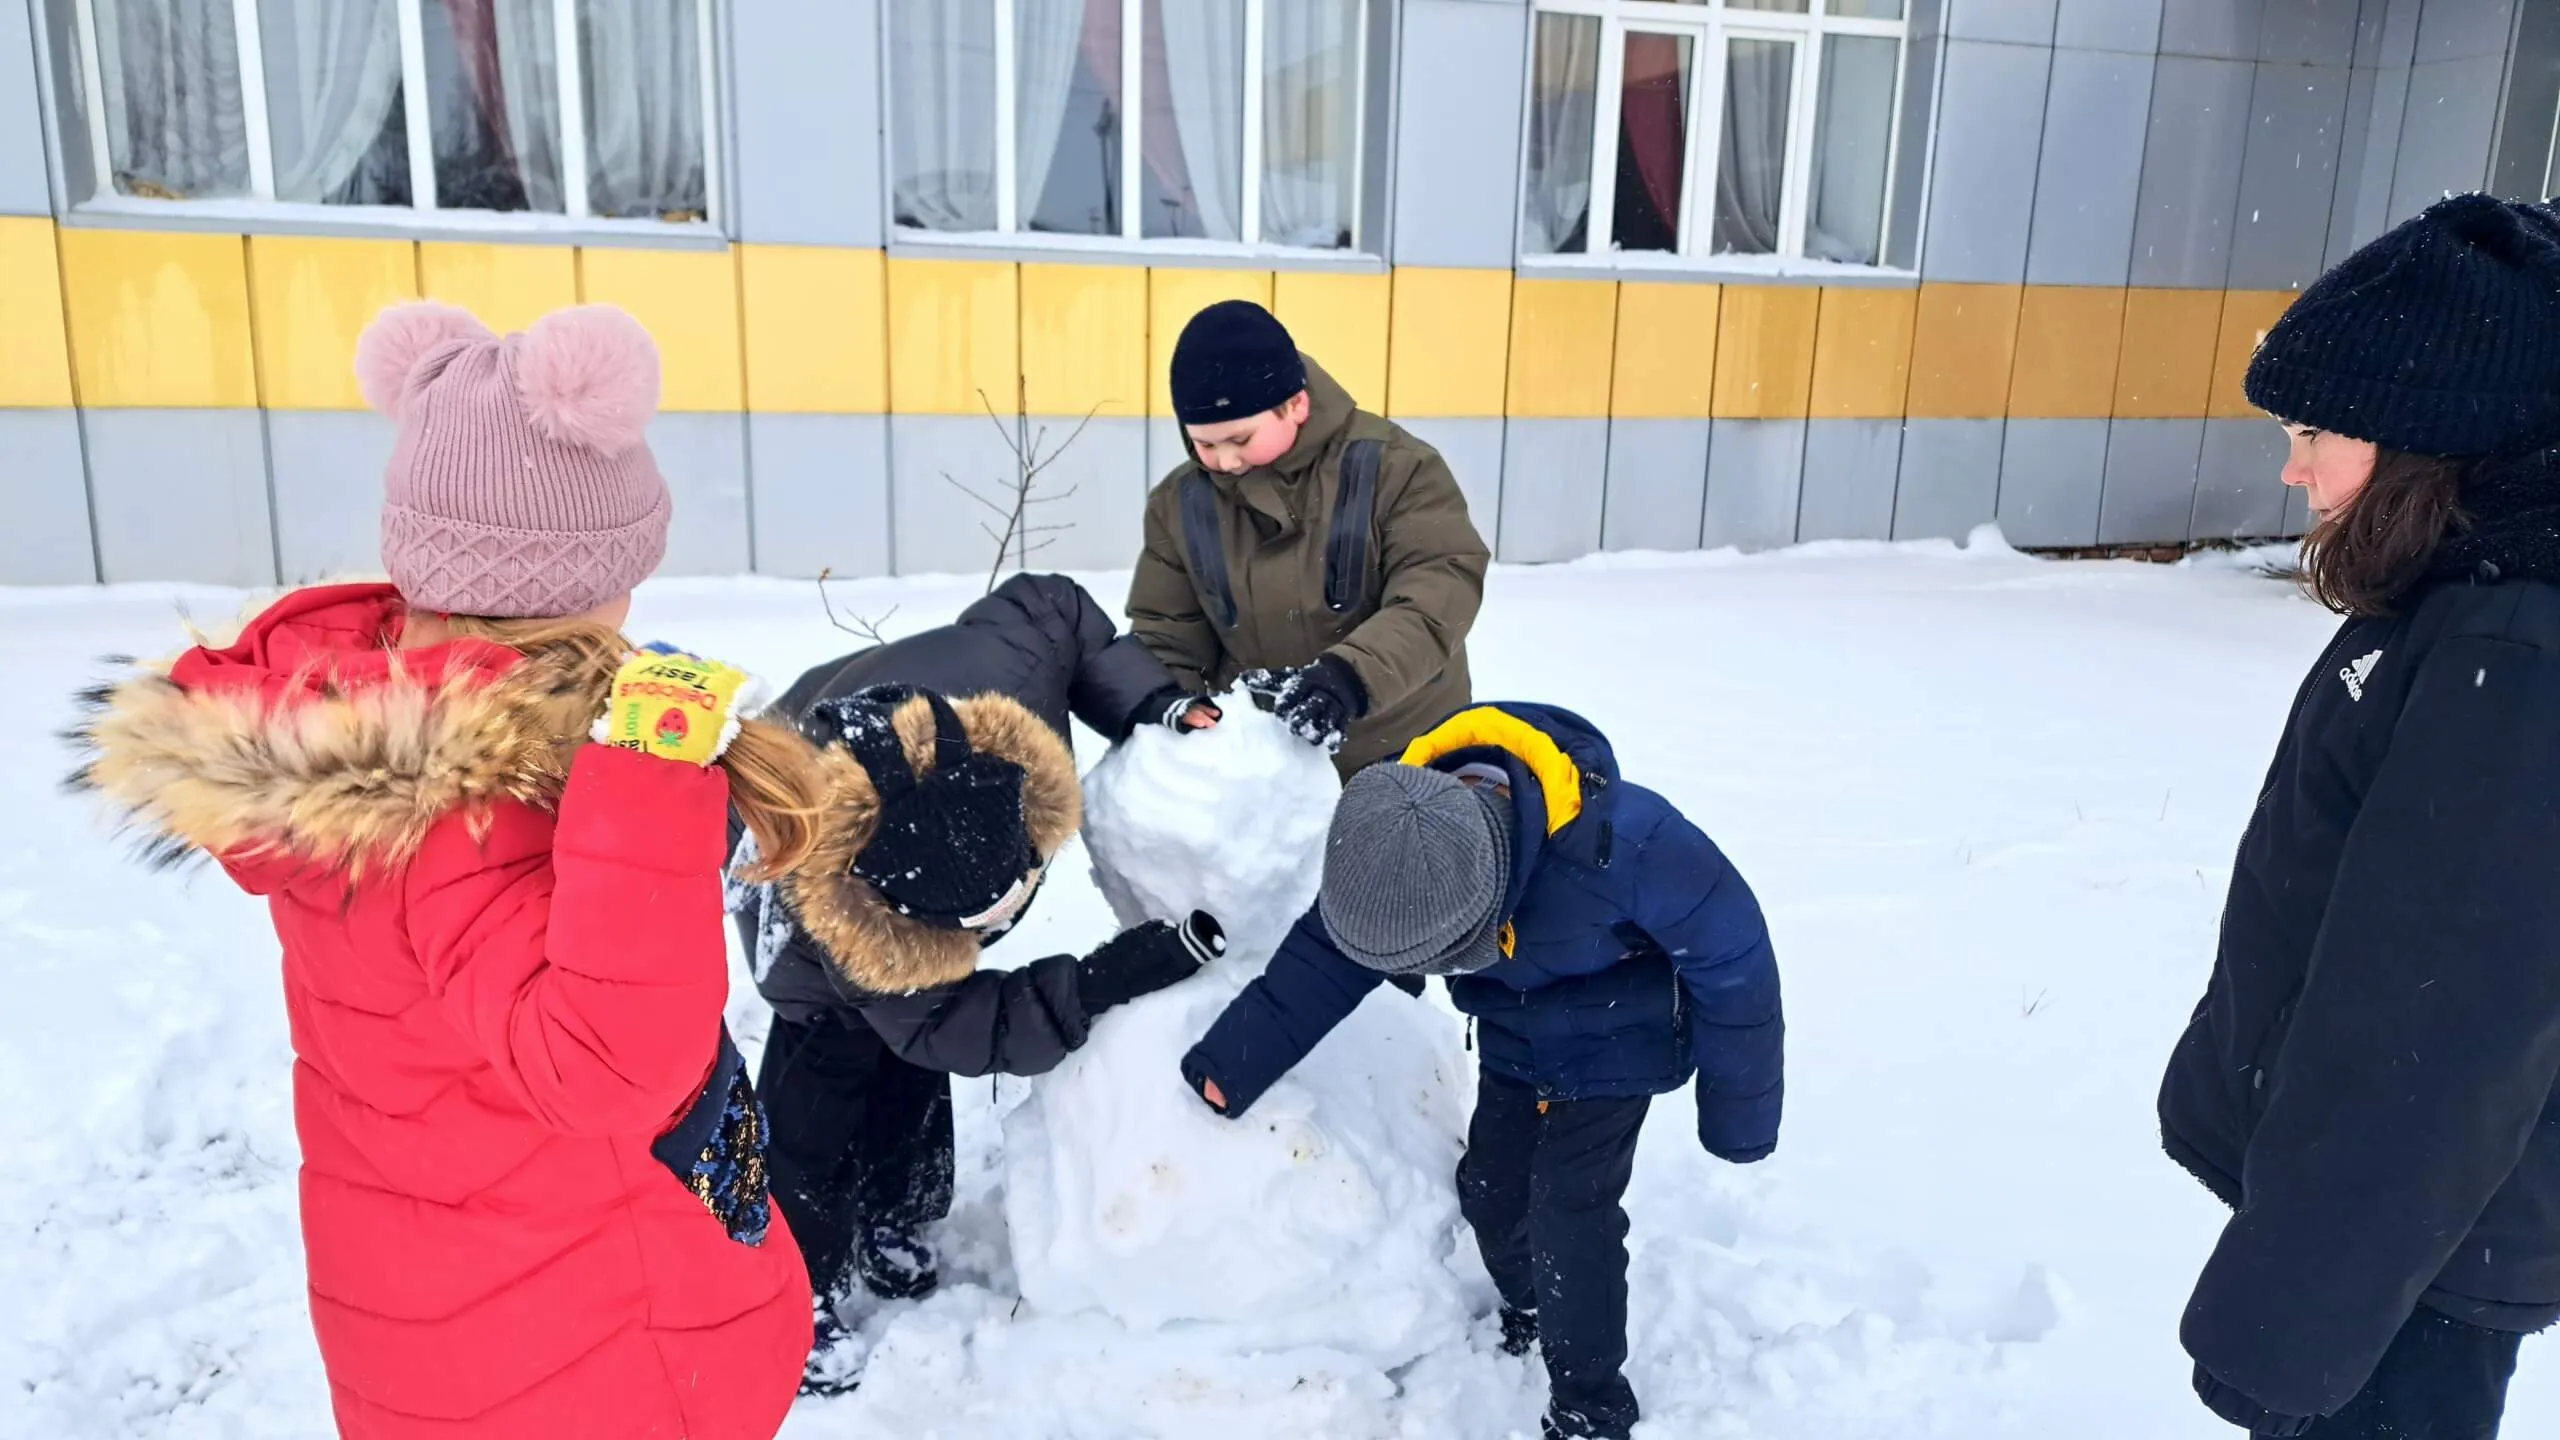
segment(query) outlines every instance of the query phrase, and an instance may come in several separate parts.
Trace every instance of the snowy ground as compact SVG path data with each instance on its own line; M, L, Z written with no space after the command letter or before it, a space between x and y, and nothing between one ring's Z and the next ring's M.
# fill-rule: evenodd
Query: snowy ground
M2120 1440L2229 1436L2188 1397L2175 1317L2219 1220L2215 1205L2158 1153L2150 1106L2161 1061L2202 984L2231 850L2296 679L2329 629L2320 611L2237 566L2058 565L1939 547L1829 547L1758 558L1628 559L1496 572L1473 650L1481 693L1566 702L1614 733L1626 772L1680 801L1738 860L1769 907L1788 990L1790 1105L1780 1154L1738 1171L1697 1150L1685 1097L1657 1106L1634 1183L1635 1384L1651 1415L1646 1440L2072 1436ZM0 592L0 664L19 698L0 721L0 941L11 1000L0 1022L0 1378L0 1437L317 1437L329 1434L324 1389L301 1303L284 1020L265 917L215 875L146 876L52 787L67 696L101 653L171 649L174 609L222 618L240 597L163 589ZM1102 1320L1024 1312L1010 1290L996 1122L1019 1092L977 1081L961 1086L962 1181L943 1295L868 1316L869 1378L857 1395L798 1411L787 1437L1533 1436L1539 1385L1479 1333L1390 1376L1322 1347L1237 1354L1183 1331L1135 1337ZM830 628L805 583L671 582L644 590L635 628L788 676L854 642ZM901 633L946 619L976 588L963 580L839 585L836 601ZM1107 910L1071 862L1014 947L1083 949L1107 928ZM2560 1433L2560 1365L2528 1345L2509 1433Z

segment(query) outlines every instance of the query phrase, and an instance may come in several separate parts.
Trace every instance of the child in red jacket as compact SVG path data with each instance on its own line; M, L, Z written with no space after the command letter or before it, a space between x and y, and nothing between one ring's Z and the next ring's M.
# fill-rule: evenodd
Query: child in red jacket
M795 1244L764 1195L762 1115L720 1021L727 992L721 874L733 802L776 862L806 851L818 787L797 737L739 721L741 674L685 655L631 652L618 635L632 588L658 565L669 529L669 493L641 436L657 398L657 351L634 320L602 306L560 312L501 340L461 311L423 303L390 310L364 334L356 359L367 400L399 422L382 524L388 584L308 588L277 601L231 645L201 648L96 694L81 780L127 812L164 859L202 851L273 910L290 1013L312 1315L342 1435L370 1440L544 1440L571 1435L766 1440L791 1405L811 1335L808 1287Z

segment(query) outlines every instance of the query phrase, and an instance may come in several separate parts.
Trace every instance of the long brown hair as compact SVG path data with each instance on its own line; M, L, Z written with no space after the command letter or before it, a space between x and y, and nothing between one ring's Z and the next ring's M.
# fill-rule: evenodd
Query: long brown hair
M743 878L758 882L770 880L800 864L815 845L828 792L812 746L791 727L749 717L715 764L728 773L732 808L757 842L758 863L741 871ZM570 669L590 681L599 696L633 647L611 627L580 620L509 620L455 615L445 619L453 633L489 640L524 653L561 653Z
M2463 461L2378 448L2371 480L2345 505L2320 520L2302 546L2302 585L2310 597L2339 614L2363 617L2389 616L2399 598L2423 576L2441 541L2463 518L2457 495L2466 467Z

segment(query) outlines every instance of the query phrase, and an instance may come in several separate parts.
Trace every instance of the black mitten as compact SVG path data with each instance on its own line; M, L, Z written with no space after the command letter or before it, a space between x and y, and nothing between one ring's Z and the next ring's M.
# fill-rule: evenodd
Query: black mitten
M1139 702L1127 720L1121 739L1134 732L1143 725L1156 724L1180 733L1190 728L1184 722L1195 708L1204 709L1211 720L1222 718L1222 713L1209 695L1187 690L1178 685L1166 685L1152 692Z
M1226 949L1222 927L1205 912L1194 912L1182 926L1154 920L1127 930L1100 945L1077 964L1078 994L1089 1020L1115 1006L1155 992L1188 978Z
M1307 666L1276 671L1256 670L1239 677L1251 693L1262 699L1298 739L1333 753L1339 751L1351 723L1366 713L1369 701L1367 692L1350 664L1329 651Z

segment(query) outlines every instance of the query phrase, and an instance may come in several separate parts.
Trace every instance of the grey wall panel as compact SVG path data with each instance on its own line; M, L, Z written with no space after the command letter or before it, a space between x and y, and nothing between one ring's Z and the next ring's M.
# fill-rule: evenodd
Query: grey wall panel
M2110 422L2102 419L2011 419L2007 424L2002 452L1997 517L2007 541L2019 547L2074 548L2096 544Z
M1621 419L1611 421L1601 548L1608 550L1693 551L1701 538L1712 422L1701 419Z
M29 215L50 214L51 207L42 107L37 84L37 59L29 9L24 3L0 3L0 214Z
M2236 289L2283 289L2310 283L2323 268L2351 72L2342 67L2310 67L2269 62L2258 66L2241 182L2235 208L2229 286Z
M960 485L992 502L1007 496L1016 461L1000 437L981 417L899 415L888 419L894 572L985 574L996 559L996 542L984 527L1002 522ZM1120 568L1131 565L1142 542L1144 423L1132 418L1097 419L1040 479L1031 525L1065 528L1027 536L1030 552L1023 562L1033 569Z
M2361 67L2404 67L2413 63L2421 13L2428 0L2361 0L2354 65ZM2461 0L2437 0L2437 3L2461 3Z
M97 580L78 416L69 409L0 409L0 454L7 457L6 521L0 521L0 585L81 584Z
M1034 525L1063 525L1045 549L1035 535L1027 564L1034 570L1127 568L1133 564L1143 544L1143 518L1147 476L1146 421L1134 417L1096 418L1041 476L1036 494L1055 498L1033 502ZM1080 416L1047 420L1053 441L1074 429Z
M1504 473L1510 480L1502 489L1497 558L1505 561L1540 562L1573 559L1600 549L1611 428L1607 419L1513 418L1505 426Z
M396 427L389 419L369 411L273 411L266 418L279 574L285 584L381 574L380 532L384 474L396 440Z
M2308 491L2289 487L2284 512L2284 534L2289 537L2307 534L2312 526L2308 503Z
M882 111L885 103L878 0L747 0L725 6L730 19L733 143L738 234L747 241L875 247L883 243L885 186L882 173Z
M1933 280L2014 284L2023 277L2032 212L2036 170L2052 51L2046 48L1951 39L1945 43L1944 85L1939 107L1923 270Z
M273 585L278 577L273 538L262 415L256 410L94 409L81 412L101 575L103 581L181 581L248 587Z
M2163 10L2160 43L2160 54L2213 59L2256 60L2267 0L2166 0Z
M2147 55L2157 53L2162 20L2163 0L2060 0L2054 42L2057 47L2100 49Z
M2288 445L2278 425L2263 419L2212 418L2205 422L2191 530L2194 539L2267 538L2284 533L2287 490L2280 477Z
M2325 263L2332 265L2383 231L2389 204L2392 171L2409 80L2407 67L2382 70L2359 68L2351 71L2347 105L2342 126L2340 159L2331 207Z
M1933 135L1944 40L1934 36L1923 38L1916 35L1906 46L1899 123L1904 142L1901 159L1894 174L1887 219L1885 263L1904 270L1918 268L1931 147L1922 140Z
M1934 37L1943 33L1946 23L1949 0L1910 0L1907 10L1907 20L1912 38Z
M1952 38L2042 46L2054 44L2057 0L1949 0L1943 30Z
M1926 538L1965 539L1977 526L1995 519L2001 464L2003 421L1995 419L1907 421L1902 442L1893 536L1896 540Z
M2414 62L2420 63L2505 56L2513 20L2512 0L2426 0L2420 15L2415 41Z
M747 417L755 567L760 574L808 578L827 571L846 577L887 575L891 564L888 488L887 418L880 415L756 414Z
M2244 154L2255 67L2251 62L2164 55L2156 65L2130 277L2135 286L2219 288L2225 283L2229 262L2230 232Z
M2184 542L2188 537L2194 511L2196 480L2204 422L2200 419L2148 420L2116 420L2111 423L2098 540L2108 545Z
M2394 170L2389 219L2393 223L2413 216L2446 193L2479 189L2486 177L2504 60L2495 56L2417 64L2410 72L2409 91Z
M1795 542L1805 447L1806 420L1713 420L1701 544L1708 549L1731 547L1757 551L1781 547Z
M1499 549L1501 501L1505 486L1503 435L1506 421L1496 418L1410 418L1397 421L1402 427L1440 452L1466 498L1472 522L1488 546Z
M2364 6L2360 0L2264 0L2264 13L2257 56L2262 61L2303 65L2346 67L2355 63L2359 20Z
M2061 49L2054 51L2025 278L2030 284L2123 285L2128 275L2150 104L2154 60L2147 56L2105 51Z
M1527 7L1470 0L1405 0L1401 16L1399 110L1393 206L1393 259L1401 265L1507 267L1513 264L1529 22Z
M669 576L723 576L747 574L753 566L746 471L744 415L737 413L662 412L649 426L648 441L672 494L674 520L665 557L657 573Z
M1840 540L1881 540L1891 538L1902 435L1902 421L1887 419L1818 419L1808 422L1797 532L1799 541Z

